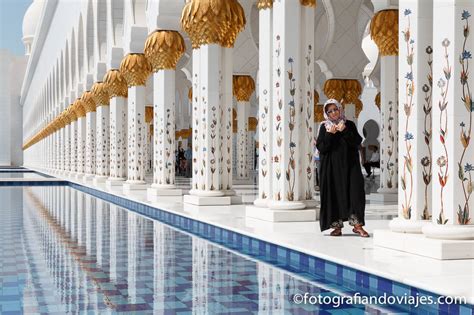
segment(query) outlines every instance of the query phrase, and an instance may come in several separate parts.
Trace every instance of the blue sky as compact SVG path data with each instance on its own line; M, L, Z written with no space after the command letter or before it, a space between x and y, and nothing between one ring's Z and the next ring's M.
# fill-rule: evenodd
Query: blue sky
M23 17L27 9L32 2L32 0L0 0L0 48L9 50L16 55L24 55L24 46L22 40L22 27Z

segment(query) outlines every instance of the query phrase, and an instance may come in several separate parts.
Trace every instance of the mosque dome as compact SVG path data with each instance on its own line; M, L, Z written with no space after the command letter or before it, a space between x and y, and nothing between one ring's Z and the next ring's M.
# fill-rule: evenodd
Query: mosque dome
M31 49L33 42L34 37L40 18L42 11L43 4L43 0L34 0L27 10L24 16L22 28L23 32L23 40L25 47L25 54L28 55L31 53Z

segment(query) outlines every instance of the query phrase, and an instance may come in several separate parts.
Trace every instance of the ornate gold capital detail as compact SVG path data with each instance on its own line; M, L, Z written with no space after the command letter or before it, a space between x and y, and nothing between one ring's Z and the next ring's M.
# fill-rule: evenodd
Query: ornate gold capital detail
M121 63L120 67L120 71L125 79L127 83L128 87L135 86L145 86L148 78L152 71L151 65L143 53L130 53L124 57Z
M381 101L381 95L379 91L377 94L378 95L376 95L374 100L375 104L379 109L380 111Z
M249 117L248 120L248 130L251 131L256 131L257 129L258 122L257 118L253 117Z
M237 120L237 112L235 108L233 108L232 111L232 118L233 120Z
M148 125L153 119L154 110L153 106L146 106L145 109L145 121Z
M118 69L111 69L105 74L103 78L103 82L105 83L108 90L109 96L110 98L117 97L121 97L128 98L128 88L126 80Z
M237 101L242 102L249 102L252 94L255 90L255 83L252 77L248 75L234 75L233 78L233 93L237 100Z
M181 18L181 24L182 28L189 36L192 42L193 50L203 45L214 44L220 44L221 46L230 48L233 47L235 40L238 34L244 27L246 23L244 10L237 0L190 0L184 7Z
M358 118L360 113L362 112L363 108L363 104L361 100L359 99L357 99L354 104L355 104L355 117Z
M320 98L319 94L315 89L314 92L314 105L317 105L319 102Z
M165 69L175 70L179 60L185 52L185 43L183 37L176 31L156 30L148 36L145 45L144 54L151 64L154 72Z
M357 80L351 79L347 79L349 80L344 80L345 85L344 89L344 93L343 102L346 104L355 104L362 92L362 88L360 82Z
M303 6L316 7L316 0L300 0L301 5Z
M85 117L86 115L86 111L84 105L85 105L83 101L80 99L75 99L77 100L73 103L73 107L77 117L79 118L81 117Z
M394 56L398 55L399 51L398 45L399 41L399 34L398 36L399 27L398 10L394 9L389 10L384 10L380 11L374 15L371 21L370 28L371 37L377 45L381 56Z
M86 113L91 112L95 112L96 110L96 105L91 92L89 91L87 91L83 93L81 97L82 102L83 102Z
M91 89L92 97L95 103L96 103L96 107L103 106L108 106L109 104L109 98L110 100L108 89L106 83L102 82L97 82L95 83L94 83Z
M257 7L259 10L263 10L272 8L273 6L273 0L257 0Z
M191 102L192 101L193 93L193 89L191 88L193 87L189 88L188 93L188 98Z
M339 102L344 98L345 83L343 79L330 79L326 81L324 85L323 90L326 96L330 99L335 99L339 101Z
M78 118L76 113L74 109L74 104L71 104L66 110L66 114L71 122L77 121Z
M314 105L314 121L315 123L319 123L323 121L324 120L323 105L315 104Z

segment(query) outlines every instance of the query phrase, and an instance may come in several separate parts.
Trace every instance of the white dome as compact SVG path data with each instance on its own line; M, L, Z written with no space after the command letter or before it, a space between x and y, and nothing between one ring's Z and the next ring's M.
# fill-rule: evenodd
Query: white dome
M37 25L38 25L40 17L42 12L43 2L45 0L34 0L32 4L30 5L25 14L23 20L23 24L22 28L23 32L23 38L25 39L29 37L33 37L35 34Z

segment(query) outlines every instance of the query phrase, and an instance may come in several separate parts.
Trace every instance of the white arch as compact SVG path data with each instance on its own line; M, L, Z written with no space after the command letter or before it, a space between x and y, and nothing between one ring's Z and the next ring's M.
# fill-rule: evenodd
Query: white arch
M123 0L115 0L110 2L110 6L109 11L110 13L108 19L109 24L107 28L109 36L108 40L111 46L122 46L122 41L124 29L124 16L125 14L124 9L125 9Z
M86 14L86 18L85 25L86 23L85 32L85 51L87 70L88 73L92 73L94 68L94 60L95 62L94 53L94 22L93 17L94 17L92 1L89 0L87 5Z
M96 3L97 6L94 11L95 11L95 50L96 60L101 60L101 61L105 60L107 49L107 4L105 0L97 0Z
M81 14L79 18L78 28L77 41L77 56L78 72L77 74L78 82L81 82L85 77L85 66L87 58L85 56L85 48L84 50L85 43L85 39L82 14Z
M69 95L70 87L70 64L69 45L69 41L67 38L66 43L65 51L64 55L65 57L64 64L64 95L68 96Z
M70 79L71 85L70 83L71 90L75 90L77 81L77 72L76 51L76 46L75 29L73 28L71 35L70 44L71 42L70 53Z

